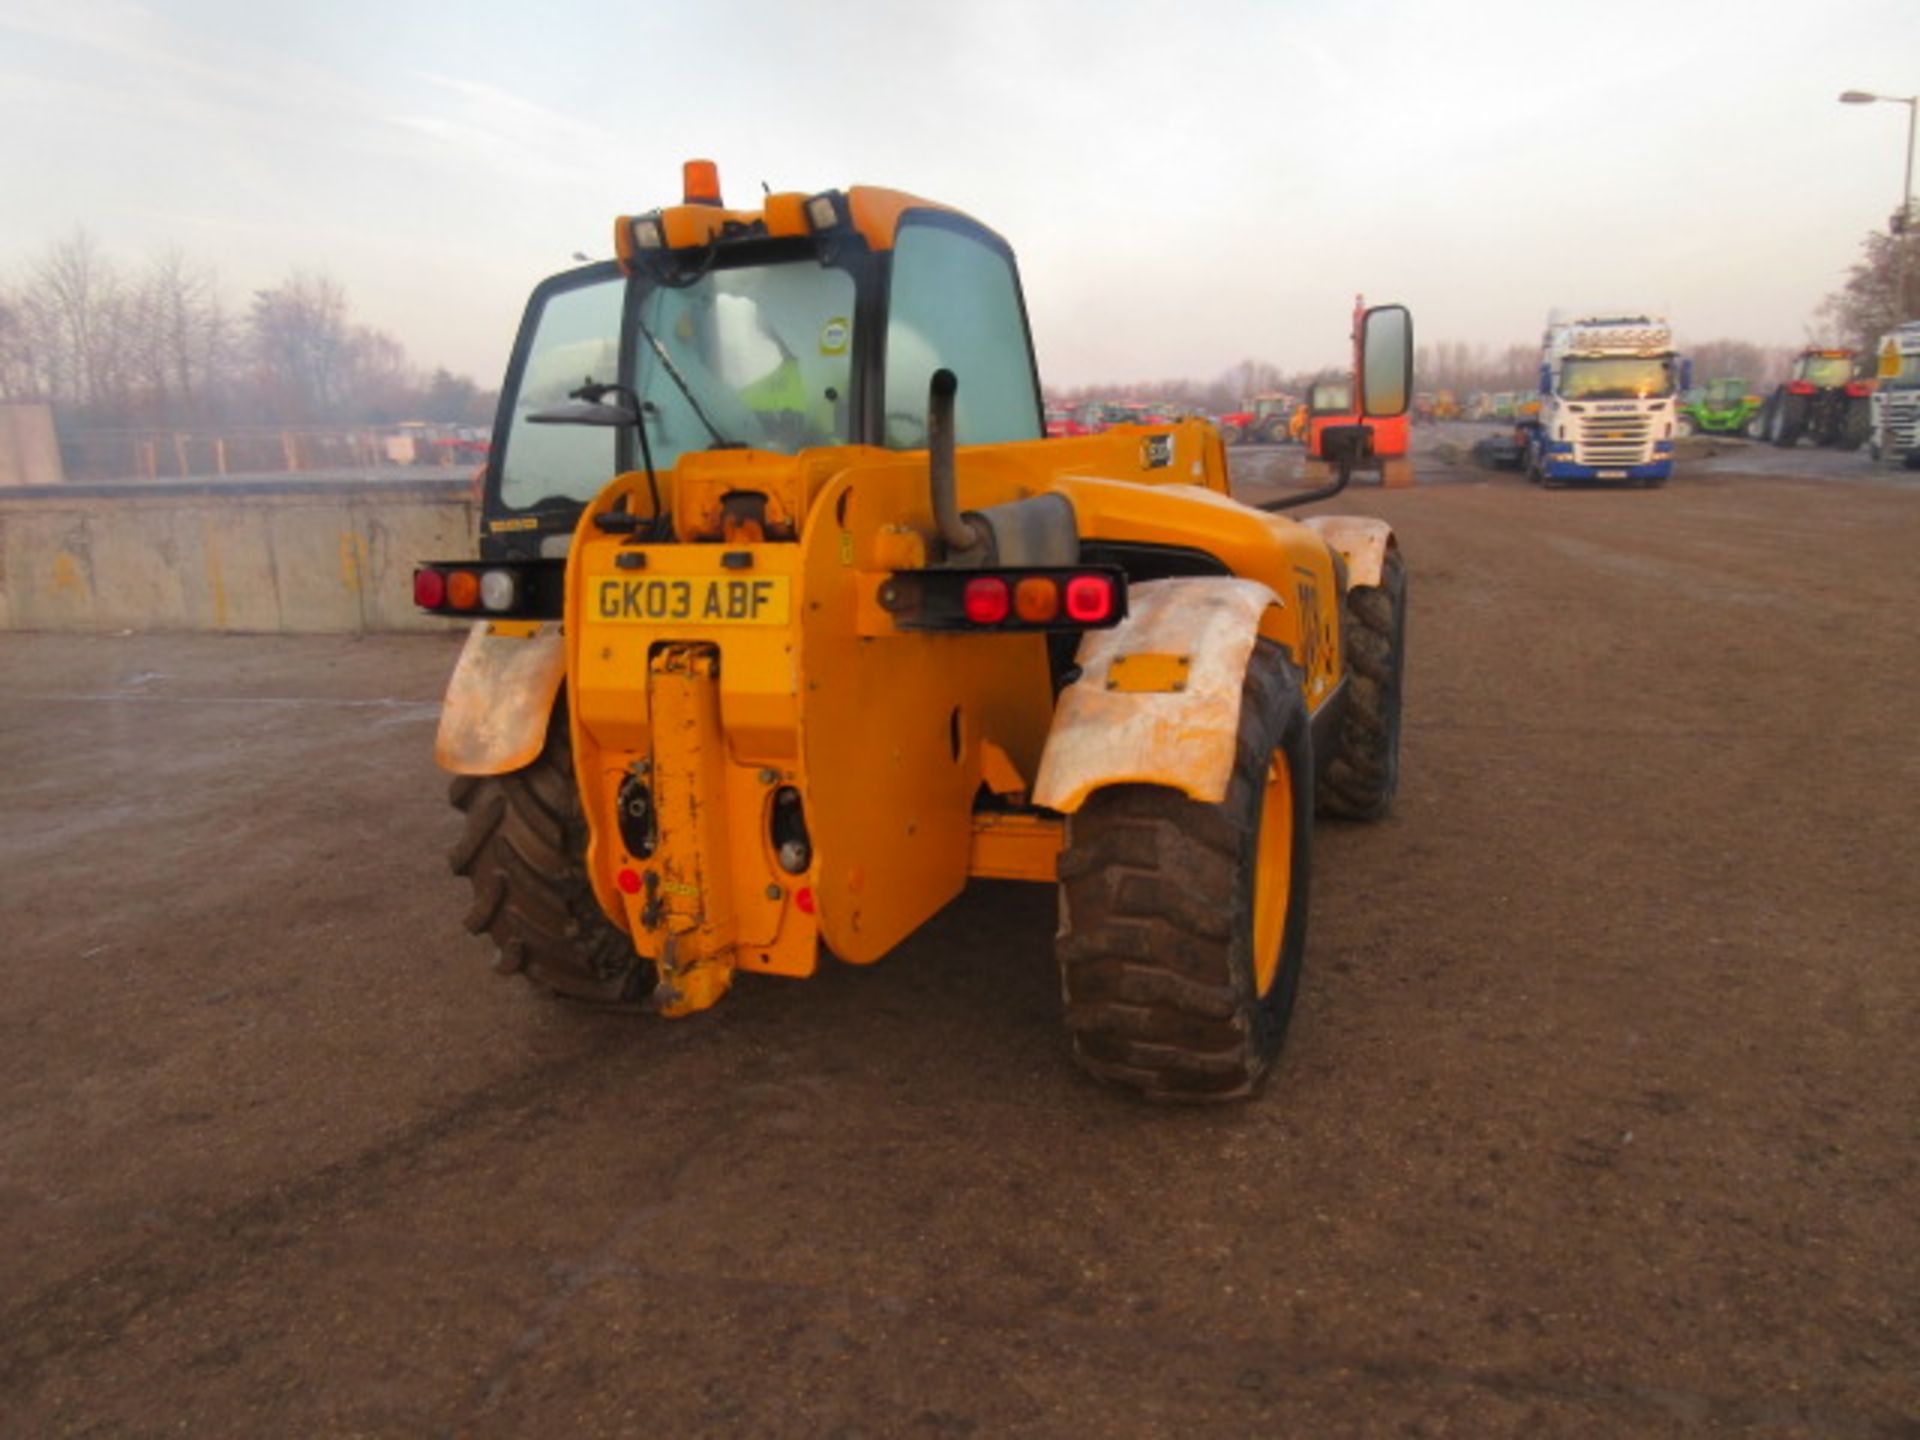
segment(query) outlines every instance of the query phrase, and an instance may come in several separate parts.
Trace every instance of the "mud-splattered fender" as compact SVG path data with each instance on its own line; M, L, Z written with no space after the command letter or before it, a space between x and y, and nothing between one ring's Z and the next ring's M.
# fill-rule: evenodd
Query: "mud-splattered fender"
M1087 633L1076 657L1082 675L1060 694L1032 797L1041 806L1070 814L1095 790L1114 784L1141 783L1173 788L1206 803L1224 799L1234 765L1245 671L1264 617L1284 604L1268 586L1252 580L1205 577L1146 581L1129 589L1129 616L1115 629Z
M554 702L564 678L566 658L559 625L477 622L469 633L446 692L435 747L436 763L454 775L495 775L518 769L535 759L544 744Z
M1317 515L1303 518L1300 523L1316 532L1340 557L1346 568L1347 586L1352 587L1380 585L1386 553L1397 545L1391 527L1384 521L1368 517L1333 515Z

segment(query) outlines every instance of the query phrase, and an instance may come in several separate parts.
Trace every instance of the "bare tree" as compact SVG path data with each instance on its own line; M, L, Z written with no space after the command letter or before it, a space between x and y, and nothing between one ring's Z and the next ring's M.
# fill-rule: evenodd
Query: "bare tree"
M329 277L296 272L275 289L256 291L249 318L249 344L263 401L283 420L311 422L337 415L348 377L352 339L346 320L347 308L342 288Z
M9 293L0 293L0 400L45 399L45 391L35 360L26 310L19 296Z
M139 289L141 374L153 408L175 420L204 417L230 363L230 325L219 300L216 274L211 268L188 259L178 247L169 246L151 259Z
M1880 336L1900 324L1920 316L1920 231L1912 230L1897 236L1881 231L1870 232L1861 243L1861 258L1853 265L1841 289L1828 297L1822 306L1821 317L1830 323L1842 343L1871 353Z
M29 274L28 322L43 382L53 398L93 406L103 402L113 361L110 332L116 327L121 285L117 274L86 230L80 228L53 244Z

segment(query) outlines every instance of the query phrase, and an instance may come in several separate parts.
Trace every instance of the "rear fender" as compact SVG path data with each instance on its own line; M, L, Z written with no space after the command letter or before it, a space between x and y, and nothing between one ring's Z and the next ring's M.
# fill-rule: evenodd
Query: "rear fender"
M470 631L448 686L436 739L435 758L440 767L456 775L496 775L522 768L539 754L546 738L553 705L565 675L565 654L559 624L476 623Z
M1284 603L1263 583L1242 579L1200 577L1146 581L1130 588L1128 618L1113 629L1087 633L1077 653L1080 676L1061 693L1031 798L1039 805L1068 814L1078 810L1093 791L1116 784L1148 784L1176 789L1206 804L1224 800L1234 765L1245 671L1262 626Z
M1397 545L1391 528L1385 521L1364 517L1329 515L1318 515L1303 518L1301 523L1313 530L1340 556L1345 566L1348 587L1376 586L1380 585L1387 553Z

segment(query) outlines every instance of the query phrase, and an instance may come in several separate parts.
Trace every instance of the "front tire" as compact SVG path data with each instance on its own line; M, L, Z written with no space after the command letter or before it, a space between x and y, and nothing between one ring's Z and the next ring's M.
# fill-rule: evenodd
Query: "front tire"
M1343 617L1342 647L1347 671L1345 704L1333 756L1318 785L1317 804L1320 814L1361 821L1379 820L1389 814L1397 787L1405 656L1407 577L1399 550L1387 551L1379 586L1354 587L1348 594Z
M452 870L471 881L474 898L464 922L471 933L488 935L497 947L494 968L501 973L522 973L532 983L574 998L608 1004L637 1004L651 992L657 975L651 962L637 955L629 936L607 918L594 896L584 862L587 832L572 765L565 707L557 707L543 751L525 767L499 776L456 776L450 788L450 800L465 815L465 831L448 856Z
M1224 801L1210 805L1165 786L1121 785L1096 792L1068 822L1068 843L1059 860L1061 920L1056 950L1075 1058L1087 1072L1156 1100L1218 1103L1255 1092L1278 1054L1295 1002L1305 950L1311 866L1313 775L1310 728L1298 675L1278 645L1258 640L1244 680L1235 765Z

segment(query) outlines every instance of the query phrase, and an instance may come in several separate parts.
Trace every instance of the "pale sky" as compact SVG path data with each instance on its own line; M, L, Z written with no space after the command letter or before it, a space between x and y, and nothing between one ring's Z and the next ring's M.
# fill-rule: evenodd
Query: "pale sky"
M216 266L231 304L297 268L326 272L344 284L356 318L402 340L414 360L497 382L527 290L579 251L605 256L614 216L677 201L683 158L715 158L730 202L748 205L760 192L883 183L962 207L1009 238L1019 255L1044 379L1060 385L1216 374L1248 356L1293 369L1341 362L1352 294L1410 304L1421 341L1535 342L1549 307L1629 306L1667 312L1683 338L1795 343L1899 195L1908 108L1836 104L1839 91L1920 92L1920 4L1913 0L1699 0L1424 4L1387 0L867 3L653 3L184 0L0 0L0 271L9 276L78 224L129 265L170 242Z

